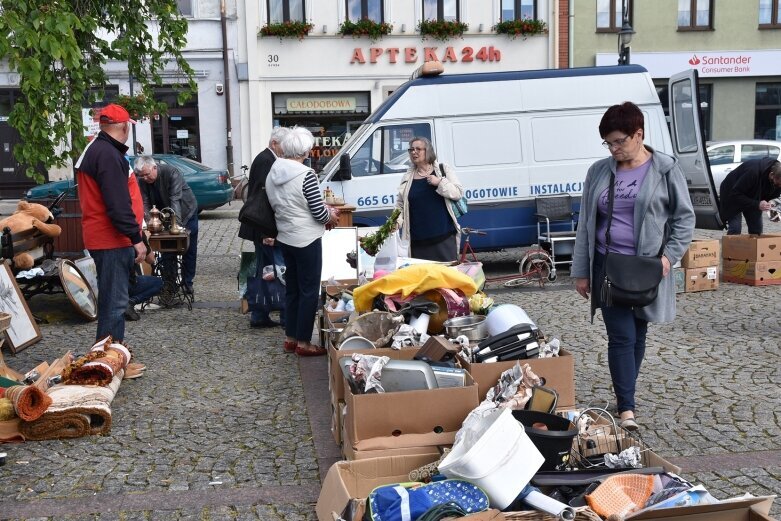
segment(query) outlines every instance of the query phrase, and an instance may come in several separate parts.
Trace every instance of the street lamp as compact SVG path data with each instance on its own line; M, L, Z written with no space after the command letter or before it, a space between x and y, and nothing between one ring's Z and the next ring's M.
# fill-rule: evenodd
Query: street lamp
M629 45L632 39L632 36L635 32L629 22L625 4L624 7L622 28L618 33L618 65L628 65L630 62L630 49Z

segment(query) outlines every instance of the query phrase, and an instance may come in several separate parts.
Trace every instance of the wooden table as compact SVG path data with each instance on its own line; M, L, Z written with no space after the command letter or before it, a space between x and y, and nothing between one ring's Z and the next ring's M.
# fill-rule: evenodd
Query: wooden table
M185 285L181 274L182 262L182 257L189 247L189 230L179 234L173 234L166 232L149 235L149 245L154 252L162 254L162 258L156 264L154 274L161 276L164 282L164 286L159 298L160 303L167 308L179 304L187 304L188 310L192 310L193 295L185 291ZM173 261L168 260L173 256ZM173 286L168 288L165 286Z

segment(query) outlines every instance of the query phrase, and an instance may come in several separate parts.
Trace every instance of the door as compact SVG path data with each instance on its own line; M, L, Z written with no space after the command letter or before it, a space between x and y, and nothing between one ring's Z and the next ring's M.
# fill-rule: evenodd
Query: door
M700 109L698 90L698 76L696 68L672 76L669 81L669 97L671 133L673 149L686 178L690 195L696 216L696 228L719 230L724 228L719 213L719 202L711 173L701 128Z
M198 108L169 108L167 115L155 115L152 121L153 147L153 153L176 154L201 162L201 152L199 134Z
M26 175L25 166L18 163L13 153L14 146L21 142L20 133L7 121L15 103L22 102L20 91L16 89L0 89L0 198L7 199L17 199L22 197L28 189L36 185L34 180ZM45 182L48 178L47 172L40 166L37 170L45 176Z

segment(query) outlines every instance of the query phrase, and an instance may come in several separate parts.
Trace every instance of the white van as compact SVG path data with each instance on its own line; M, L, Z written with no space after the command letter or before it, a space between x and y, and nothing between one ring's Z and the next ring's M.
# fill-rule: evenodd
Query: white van
M609 106L631 100L645 113L645 143L678 158L687 177L699 228L721 229L717 198L700 132L696 69L670 78L670 131L651 76L639 65L414 77L398 89L363 123L321 173L321 182L357 208L353 221L359 226L377 226L383 223L394 206L399 182L409 163L407 149L412 136L430 137L440 161L454 166L464 186L469 203L469 213L460 219L461 225L484 230L488 234L470 239L476 249L489 250L530 245L537 242L534 200L536 196L569 193L578 201L589 165L608 155L598 131L599 120Z

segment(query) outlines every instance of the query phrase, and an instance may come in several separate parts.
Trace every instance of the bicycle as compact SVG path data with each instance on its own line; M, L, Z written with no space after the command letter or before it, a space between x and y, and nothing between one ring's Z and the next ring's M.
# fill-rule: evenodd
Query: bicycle
M233 193L233 199L240 199L245 203L248 195L248 183L249 179L248 174L249 167L246 164L241 166L242 173L231 178L231 182L234 184Z
M510 288L536 282L543 288L546 280L553 282L557 276L552 275L552 261L548 253L538 245L527 251L523 258L518 261L519 267L519 273L485 278L485 283L501 282L506 287ZM479 262L477 255L471 245L470 234L486 236L487 232L477 229L465 227L461 229L463 243L459 259L459 263L467 262L467 255L470 255L474 262Z

